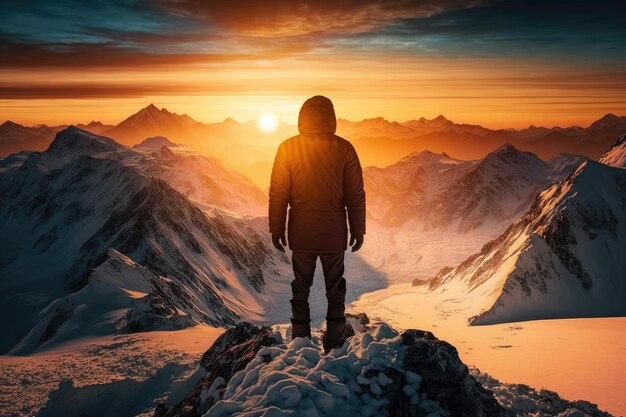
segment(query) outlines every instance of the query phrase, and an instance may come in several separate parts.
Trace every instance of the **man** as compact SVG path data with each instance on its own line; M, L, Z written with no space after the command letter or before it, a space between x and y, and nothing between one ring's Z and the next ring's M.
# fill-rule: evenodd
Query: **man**
M345 306L346 282L344 278L344 253L347 248L348 227L346 221L346 211L350 228L350 244L353 252L360 249L364 241L366 209L361 166L355 150L351 143L336 135L336 118L332 102L324 96L316 96L307 100L300 110L298 124L299 134L281 143L275 159L271 177L269 212L269 224L274 246L282 252L287 242L284 236L288 205L288 243L291 250L294 279L292 283L292 337L310 337L310 312L308 300L317 258L321 260L325 281L328 304L327 317L327 328L323 341L326 353L344 343L348 329L345 317Z

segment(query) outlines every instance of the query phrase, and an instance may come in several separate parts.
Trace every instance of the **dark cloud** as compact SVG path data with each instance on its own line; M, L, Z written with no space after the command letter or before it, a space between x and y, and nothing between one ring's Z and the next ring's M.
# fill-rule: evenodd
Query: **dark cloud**
M83 44L57 45L53 48L35 45L5 41L0 48L0 53L11 58L2 61L1 68L38 68L45 67L68 68L87 68L144 69L148 68L159 69L181 65L199 63L217 63L226 61L247 60L259 60L258 54L233 52L228 54L214 53L176 53L176 48L172 48L170 53L151 53L143 51L139 52L135 49L127 47L120 47L112 43L102 44ZM284 48L274 50L276 54L289 54L299 51L295 49Z
M179 86L149 85L135 85L131 86L117 85L71 85L37 86L4 86L0 85L0 97L5 100L16 99L52 99L93 98L131 98L142 97L159 94L188 94L194 91L191 89L186 89Z
M504 1L493 1L469 8L452 10L426 18L404 19L376 30L353 37L350 41L371 47L378 45L409 51L415 49L446 54L474 55L517 56L546 59L571 59L579 61L595 57L621 59L626 49L626 26L623 21L626 14L626 2L601 0L592 2L555 0L547 1L508 0Z

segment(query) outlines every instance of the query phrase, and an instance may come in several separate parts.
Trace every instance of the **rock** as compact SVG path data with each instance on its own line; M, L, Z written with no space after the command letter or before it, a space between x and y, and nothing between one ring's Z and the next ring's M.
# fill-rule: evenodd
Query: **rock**
M470 375L468 367L460 360L456 348L448 343L437 339L431 332L419 330L408 330L401 334L403 342L407 347L405 354L405 368L422 377L420 392L426 393L428 399L438 401L442 407L454 416L480 417L485 416L514 416L515 414L504 409L494 397L492 392L486 389ZM407 405L400 401L391 401L391 405L390 416L403 416Z
M193 391L181 402L169 408L164 404L159 404L155 411L154 417L194 417L204 415L221 397L225 384L215 387L214 382L219 378L226 382L230 380L235 373L244 368L255 356L260 349L280 342L273 333L270 327L257 327L247 322L243 322L234 327L229 329L216 340L210 349L206 351L201 360L201 366L206 369L207 373L199 382ZM265 361L271 361L269 354Z

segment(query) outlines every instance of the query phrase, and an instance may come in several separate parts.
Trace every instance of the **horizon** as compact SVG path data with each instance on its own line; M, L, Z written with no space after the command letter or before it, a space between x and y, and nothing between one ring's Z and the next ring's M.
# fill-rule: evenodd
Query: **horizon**
M441 114L432 117L418 116L401 121L387 118L382 115L366 117L362 119L349 119L342 117L337 117L338 121L345 121L351 123L359 123L371 120L382 119L390 123L398 123L402 125L414 121L424 119L431 121L441 117L457 125L477 125L492 130L507 130L512 129L517 131L532 128L543 128L552 129L580 127L584 128L588 127L597 121L611 116L620 118L626 116L610 111L597 117L593 117L584 124L570 125L563 124L551 125L542 125L531 123L520 127L512 126L498 126L496 127L471 121L458 121ZM167 107L158 105L151 102L127 115L122 119L118 121L106 121L103 119L92 119L88 121L67 121L59 123L48 123L44 121L34 123L30 123L8 118L2 121L1 125L9 122L28 127L46 126L49 127L87 125L94 123L98 123L115 126L121 123L130 117L151 106L155 107L160 111L165 110L173 114L180 116L189 116L195 121L204 124L220 124L232 120L240 124L257 123L259 119L266 113L260 113L256 118L245 120L241 120L229 115L223 119L215 121L200 120L187 113L177 111ZM276 117L278 122L290 126L297 126L297 119L294 123Z

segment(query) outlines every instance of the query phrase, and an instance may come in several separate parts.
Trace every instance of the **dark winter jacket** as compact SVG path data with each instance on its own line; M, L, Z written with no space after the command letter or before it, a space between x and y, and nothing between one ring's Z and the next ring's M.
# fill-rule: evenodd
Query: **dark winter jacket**
M351 143L334 134L336 129L336 119L332 102L325 97L315 96L305 102L300 111L298 125L300 134L281 143L275 159L271 177L269 212L270 233L284 234L288 206L288 244L293 251L318 252L331 252L347 250L347 232L346 211L352 235L365 234L365 194L363 186L362 169L356 152Z

